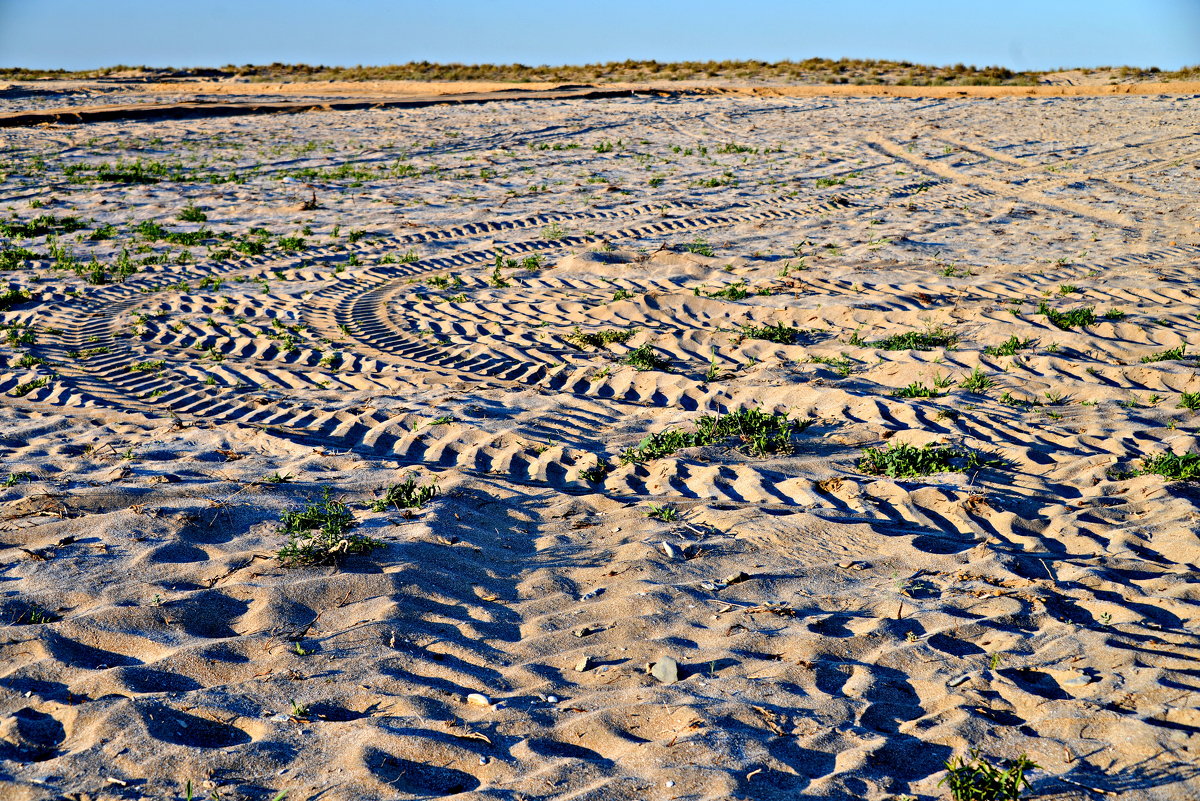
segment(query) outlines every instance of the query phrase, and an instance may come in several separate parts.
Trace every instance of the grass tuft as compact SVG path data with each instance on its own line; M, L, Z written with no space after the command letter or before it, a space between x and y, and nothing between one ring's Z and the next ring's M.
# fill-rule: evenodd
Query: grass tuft
M628 352L622 363L632 366L639 371L659 370L664 371L668 370L670 366L670 358L656 354L649 344L644 344Z
M802 330L780 324L759 327L748 325L743 325L740 330L741 334L747 338L764 340L780 344L793 344L802 332Z
M401 483L387 487L384 492L384 496L372 503L372 510L378 512L387 511L391 506L399 510L420 508L433 499L437 494L437 486L435 481L420 487L413 476L409 476Z
M1033 339L1026 339L1022 340L1014 335L998 346L985 346L984 353L991 356L1014 356L1018 350L1028 348L1033 343Z
M1023 754L1009 762L1009 766L1003 770L980 756L977 750L972 750L968 756L949 760L946 764L947 775L939 781L938 786L948 785L953 801L1020 801L1023 790L1031 787L1025 773L1040 767Z
M885 475L895 478L918 477L944 472L961 472L982 467L1000 465L1000 459L984 459L978 452L963 448L932 444L919 448L906 443L894 443L885 448L866 448L857 465L859 470L870 475Z
M365 553L383 545L380 541L350 532L356 524L353 515L345 504L331 497L329 489L325 488L321 500L297 511L285 512L281 519L283 525L282 532L288 535L288 541L277 553L279 560L287 566L301 566L335 564L347 554Z
M947 348L954 347L959 341L958 335L943 329L936 329L928 332L909 332L866 343L870 346L886 350L910 350L927 351L936 348Z
M1200 453L1189 453L1181 454L1168 453L1143 459L1140 467L1131 473L1127 477L1142 475L1159 475L1171 481L1189 481L1200 480Z
M1150 363L1162 361L1177 360L1185 359L1186 344L1182 344L1174 348L1154 354L1142 357L1140 363Z
M1040 303L1036 313L1045 316L1053 325L1062 330L1069 330L1074 328L1093 324L1096 320L1094 307L1082 307L1066 312L1061 312L1051 308L1043 299Z
M787 413L766 412L757 408L746 408L724 415L707 415L697 419L694 432L670 429L647 436L636 447L625 450L621 455L621 461L627 463L640 463L667 456L686 448L714 445L736 439L739 448L755 456L765 456L778 453L790 453L792 449L791 439L793 435L802 432L816 421L812 419L792 420Z
M565 338L567 342L582 348L586 347L603 348L613 343L623 344L636 334L636 329L621 330L615 329L606 329L594 332L585 332L577 325Z

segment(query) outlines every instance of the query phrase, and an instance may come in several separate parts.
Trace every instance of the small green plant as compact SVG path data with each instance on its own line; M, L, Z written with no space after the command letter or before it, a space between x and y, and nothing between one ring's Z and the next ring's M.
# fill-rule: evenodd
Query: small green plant
M23 472L11 472L3 482L3 486L8 487L13 487L22 481L28 481L30 477L30 474Z
M22 289L13 289L11 288L0 292L0 311L5 311L16 305L26 302L32 299L32 295L29 291Z
M986 374L977 366L961 383L962 388L969 392L976 393L983 393L995 385L995 381Z
M414 477L409 476L403 482L390 486L385 489L383 497L375 501L372 505L372 511L383 512L393 507L398 510L421 508L437 495L437 486L435 481L423 486L418 485Z
M297 566L335 564L347 554L365 553L383 545L378 540L352 533L352 529L356 524L352 513L343 503L331 497L329 489L325 487L322 499L300 510L285 512L281 518L282 532L288 536L288 541L276 554L285 566Z
M683 250L687 252L710 257L715 256L715 253L711 245L701 237L697 237L691 242L683 246Z
M615 329L606 329L594 332L585 332L577 326L564 339L580 348L586 347L603 348L613 343L625 343L636 334L636 329L619 330Z
M1104 318L1111 321L1117 321L1123 319L1127 316L1125 312L1121 310L1113 308L1104 313Z
M659 355L646 343L628 352L622 363L632 366L639 371L647 371L656 370L665 371L669 369L671 363L669 358Z
M586 468L581 469L579 473L580 478L590 483L602 483L613 468L609 463L598 459L596 463Z
M49 384L50 379L47 377L40 377L17 385L8 395L15 397L22 397L37 389L43 388Z
M710 362L705 373L705 381L710 383L719 380L722 375L720 364L717 358L716 348L713 347L710 358Z
M1194 481L1200 479L1200 453L1189 453L1181 454L1168 453L1143 459L1141 466L1131 475L1159 475L1171 481Z
M998 346L988 346L984 348L984 353L991 356L1012 356L1016 354L1018 350L1028 348L1033 343L1033 339L1021 339L1014 335Z
M613 302L630 299L635 297L634 293L625 289L618 289L614 294L612 298Z
M1000 465L1000 459L985 459L976 451L931 443L919 448L906 443L894 443L885 448L866 448L857 465L859 470L870 475L885 475L895 478L917 477L943 472L961 472L986 466Z
M32 329L27 327L23 328L13 327L8 330L5 335L5 340L9 344L15 346L31 345L35 343L37 338L36 332Z
M773 342L779 344L793 344L802 331L798 329L780 324L757 327L749 325L743 325L740 330L742 336L753 339L758 339Z
M846 178L840 177L824 177L816 179L815 184L817 188L824 188L832 186L843 185L846 183Z
M542 229L542 235L544 239L551 241L557 241L567 237L567 232L562 226L557 223L551 223Z
M1053 325L1062 330L1069 330L1074 328L1093 324L1096 320L1094 307L1082 307L1066 312L1061 312L1051 308L1044 300L1039 303L1037 313L1046 317Z
M764 456L777 453L789 453L792 449L791 439L794 434L802 432L816 421L812 419L792 420L787 413L766 412L757 408L743 408L725 415L706 415L696 420L694 432L671 429L649 435L636 446L623 452L620 458L624 463L639 463L668 456L684 448L708 446L736 440L739 448L755 456Z
M1140 358L1141 363L1149 363L1172 360L1179 360L1185 358L1186 344L1182 344L1174 348Z
M968 756L953 758L946 762L947 775L939 781L938 786L948 786L954 801L1020 801L1023 791L1031 787L1025 773L1040 768L1024 754L1009 762L1008 768L1002 769L980 756L977 750L973 749Z
M936 388L929 387L918 381L914 381L909 385L894 390L891 394L895 397L908 398L927 398L940 397L943 393Z
M127 370L131 372L155 372L163 369L165 365L165 360L144 360L128 366Z
M1195 392L1191 393L1183 392L1177 408L1183 408L1195 411L1200 409L1200 392Z
M177 214L176 219L181 221L190 222L205 222L208 218L204 211L195 205L194 201L189 201L187 205Z
M738 301L750 296L750 292L747 287L747 282L743 279L727 285L721 289L708 293L707 296L711 298L718 298L733 301Z
M672 522L678 519L679 512L677 508L669 504L658 505L650 504L647 510L647 517L665 522Z
M886 350L912 350L927 351L936 348L947 348L955 346L959 340L958 334L941 329L937 329L932 331L922 332L909 332L862 344Z

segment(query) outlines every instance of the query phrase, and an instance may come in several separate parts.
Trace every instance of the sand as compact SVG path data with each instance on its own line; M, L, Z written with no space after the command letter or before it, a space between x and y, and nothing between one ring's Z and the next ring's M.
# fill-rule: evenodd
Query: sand
M1189 799L1198 793L1196 485L1136 472L1148 456L1196 452L1197 412L1179 405L1200 390L1196 212L1200 117L1190 96L867 98L749 93L528 100L481 105L8 128L2 217L76 216L88 224L56 244L113 272L125 247L137 273L100 286L52 265L45 235L9 241L39 256L0 275L33 297L0 314L14 334L1 345L0 486L0 796L10 799L185 797L319 799L873 799L946 797L944 762L973 748L995 761L1029 754L1036 798ZM650 435L742 408L813 420L784 451L756 457L734 439L630 464L619 457ZM329 491L381 547L324 567L288 567L280 519ZM945 443L994 464L900 479L863 472L863 448ZM374 508L385 488L409 477L439 490L422 509ZM164 163L154 184L98 180L97 165ZM174 232L212 231L198 246L149 240L132 229L147 220ZM935 331L953 340L921 351L880 346L890 335ZM575 330L633 332L625 342L580 347ZM1063 331L1039 303L1056 312L1093 308L1095 319ZM643 345L670 367L640 371L623 361ZM55 105L42 95L3 98L5 113ZM755 338L746 326L796 328L791 344ZM207 221L176 220L190 203ZM895 395L916 382L930 397Z

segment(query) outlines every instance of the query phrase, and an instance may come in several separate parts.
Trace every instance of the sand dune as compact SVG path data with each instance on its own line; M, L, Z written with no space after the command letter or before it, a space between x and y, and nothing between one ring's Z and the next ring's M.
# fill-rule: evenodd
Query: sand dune
M956 96L845 98L801 91L523 100L497 104L11 128L4 190L7 239L5 309L0 447L9 481L0 494L0 796L16 799L181 797L304 798L721 799L942 797L945 760L975 748L994 761L1029 754L1036 798L1187 799L1198 791L1196 486L1145 470L1155 455L1197 453L1198 348L1197 113L1186 96L960 98ZM281 562L282 518L329 492L380 547L324 567ZM749 433L651 455L646 438L741 409L805 422L759 456ZM900 444L952 448L951 471L897 477L871 473L863 452ZM419 509L374 504L406 477L439 491ZM7 98L8 114L51 108L50 99Z

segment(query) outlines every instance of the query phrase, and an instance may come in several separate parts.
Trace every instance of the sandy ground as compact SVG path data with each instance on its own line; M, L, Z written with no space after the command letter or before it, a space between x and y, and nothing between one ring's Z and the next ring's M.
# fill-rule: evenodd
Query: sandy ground
M182 798L190 781L196 797L319 799L874 799L943 797L944 762L975 747L994 761L1029 754L1036 798L1194 799L1198 779L1197 494L1193 484L1131 473L1155 454L1195 452L1200 383L1191 354L1200 345L1196 213L1200 115L1191 97L878 98L713 96L519 102L479 106L6 129L2 218L79 217L81 231L8 237L7 287L32 294L2 313L0 553L0 794L6 799ZM629 464L620 455L654 433L743 408L814 420L783 452L754 457L733 440ZM326 489L382 547L320 568L281 564L281 515L319 500ZM995 464L901 479L863 472L863 448L943 442ZM440 491L423 509L374 508L384 489L409 476ZM928 350L886 349L886 336L935 330L952 339ZM140 161L146 183L121 183L97 168ZM69 269L73 258L83 276L137 266L125 282L91 284ZM632 332L625 342L582 347L576 332ZM1045 313L1090 309L1095 319L1063 330ZM646 671L667 656L679 662L678 682L665 683ZM665 368L639 371L624 360L645 345ZM768 324L796 328L790 345L754 338ZM4 100L4 111L40 107L30 96ZM208 220L176 220L190 204Z

